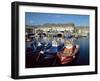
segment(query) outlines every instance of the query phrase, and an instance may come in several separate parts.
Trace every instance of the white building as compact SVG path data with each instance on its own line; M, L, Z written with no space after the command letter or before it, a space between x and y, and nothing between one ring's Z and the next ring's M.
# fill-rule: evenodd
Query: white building
M71 23L67 24L48 24L40 25L30 26L26 26L26 30L30 29L34 30L32 31L35 32L39 30L42 30L43 32L52 31L59 31L57 32L62 31L68 31L73 32L75 28L75 25Z

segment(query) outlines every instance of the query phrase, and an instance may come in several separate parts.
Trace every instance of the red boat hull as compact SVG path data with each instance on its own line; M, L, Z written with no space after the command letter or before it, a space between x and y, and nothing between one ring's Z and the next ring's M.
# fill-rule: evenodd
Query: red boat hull
M60 57L61 64L66 64L72 61L73 61L73 58L74 60L76 56L79 49L79 45L76 45L76 46L73 53L69 56L64 55L63 52L60 52L58 55L59 59Z

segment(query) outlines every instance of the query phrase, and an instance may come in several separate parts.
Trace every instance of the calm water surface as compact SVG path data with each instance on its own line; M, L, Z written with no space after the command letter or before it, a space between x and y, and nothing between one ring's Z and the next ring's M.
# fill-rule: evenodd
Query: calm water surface
M77 65L89 65L89 37L80 37L82 38L78 38L75 42L76 44L80 45L79 52L76 59L75 58L74 64Z

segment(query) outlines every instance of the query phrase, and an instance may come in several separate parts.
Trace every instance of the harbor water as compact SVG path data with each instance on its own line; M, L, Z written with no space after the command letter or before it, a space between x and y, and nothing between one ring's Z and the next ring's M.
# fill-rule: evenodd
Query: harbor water
M78 38L75 42L75 44L76 44L80 45L79 49L79 53L78 53L77 57L74 62L73 65L89 65L89 55L90 57L89 52L89 37L82 37Z

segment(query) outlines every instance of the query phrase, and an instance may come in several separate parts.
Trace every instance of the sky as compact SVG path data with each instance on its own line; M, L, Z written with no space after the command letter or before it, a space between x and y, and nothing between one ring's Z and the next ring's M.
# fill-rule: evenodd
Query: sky
M39 13L29 12L25 12L25 25L42 25L47 23L52 24L61 24L74 23L76 27L77 26L89 26L89 15L79 15L67 14L63 14L49 13Z

